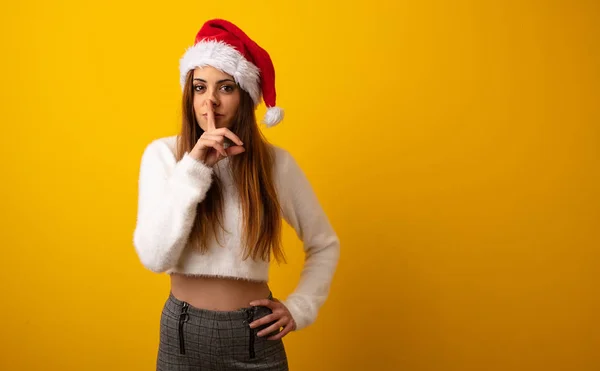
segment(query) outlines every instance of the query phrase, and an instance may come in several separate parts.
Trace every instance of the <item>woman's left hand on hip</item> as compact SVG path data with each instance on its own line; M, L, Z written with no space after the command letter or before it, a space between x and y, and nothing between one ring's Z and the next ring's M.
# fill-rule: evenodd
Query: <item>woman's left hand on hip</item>
M272 313L250 323L250 328L255 328L268 323L274 322L272 325L258 332L257 336L263 336L274 332L283 327L283 329L277 334L266 339L269 340L279 340L290 332L296 330L296 324L291 314L285 305L276 299L271 300L267 299L261 299L250 302L250 306L264 306L271 309Z

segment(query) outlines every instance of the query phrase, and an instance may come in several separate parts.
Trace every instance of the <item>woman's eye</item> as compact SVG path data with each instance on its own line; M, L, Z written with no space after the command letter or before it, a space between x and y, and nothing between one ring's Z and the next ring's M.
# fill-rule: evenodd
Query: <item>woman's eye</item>
M229 85L224 85L222 88L223 91L228 92L228 93L233 91L234 89L234 87Z
M203 86L197 85L193 87L194 91L199 92L201 92L204 88Z

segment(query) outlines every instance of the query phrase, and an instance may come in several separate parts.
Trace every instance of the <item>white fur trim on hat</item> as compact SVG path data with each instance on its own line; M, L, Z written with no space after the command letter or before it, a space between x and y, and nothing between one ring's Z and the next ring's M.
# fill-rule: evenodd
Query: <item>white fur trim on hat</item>
M272 107L267 109L267 111L263 120L263 122L268 126L266 127L270 127L274 126L283 120L284 116L284 110L279 107Z
M220 70L234 77L235 81L239 84L241 88L248 92L256 106L259 104L261 98L260 79L260 71L254 64L250 62L238 51L226 43L219 41L202 41L188 48L180 60L180 82L182 91L185 85L186 76L189 71L198 67L211 66Z

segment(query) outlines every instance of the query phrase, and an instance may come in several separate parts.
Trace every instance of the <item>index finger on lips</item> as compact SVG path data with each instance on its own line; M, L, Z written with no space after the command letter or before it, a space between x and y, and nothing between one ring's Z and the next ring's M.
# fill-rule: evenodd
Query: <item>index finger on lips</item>
M207 128L209 132L216 130L213 108L212 103L213 102L207 99L205 102L207 106Z

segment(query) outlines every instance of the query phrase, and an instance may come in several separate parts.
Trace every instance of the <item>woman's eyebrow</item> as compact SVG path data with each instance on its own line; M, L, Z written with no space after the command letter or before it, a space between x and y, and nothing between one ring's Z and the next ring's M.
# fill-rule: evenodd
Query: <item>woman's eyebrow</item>
M225 79L217 81L217 83L222 83L228 81L235 83L235 81L231 79ZM208 82L206 80L199 78L195 78L193 80L195 81L199 81L204 83Z

